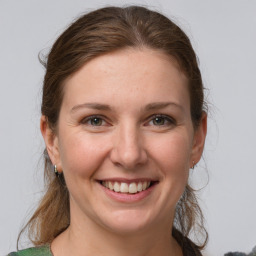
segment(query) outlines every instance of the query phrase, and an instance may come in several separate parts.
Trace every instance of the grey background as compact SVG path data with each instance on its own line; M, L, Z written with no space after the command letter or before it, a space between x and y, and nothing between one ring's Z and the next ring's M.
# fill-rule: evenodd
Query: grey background
M43 188L42 163L40 159L43 149L43 145L39 130L41 88L44 70L37 60L37 56L40 50L47 51L56 38L77 15L108 4L137 4L148 5L174 19L190 37L200 60L200 65L210 104L209 129L204 158L193 172L192 182L199 188L207 184L207 171L210 181L200 194L210 238L205 255L222 255L228 251L240 251L249 252L256 243L256 181L255 163L256 127L256 88L255 70L256 66L256 0L213 0L170 0L124 1L46 0L42 1L30 0L0 0L0 161L1 165L0 188L0 255L15 250L17 234L29 215L33 210Z

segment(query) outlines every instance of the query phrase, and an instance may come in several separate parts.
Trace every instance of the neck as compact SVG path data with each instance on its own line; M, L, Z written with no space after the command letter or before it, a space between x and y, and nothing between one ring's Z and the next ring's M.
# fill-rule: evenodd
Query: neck
M134 232L123 233L121 234L113 231L101 226L87 218L72 218L71 214L71 223L68 229L58 236L53 242L51 246L54 256L68 256L72 255L77 256L92 256L96 255L107 256L109 255L114 256L153 256L157 255L166 256L181 256L182 254L181 250L178 244L171 234L171 228L172 224L168 219L168 223L159 223L152 227Z
M143 233L143 232L131 235L128 234L124 235L119 235L109 232L103 231L90 233L89 228L85 231L81 232L81 228L78 229L70 224L70 227L58 237L54 241L52 245L52 249L54 256L64 256L68 255L85 256L100 255L105 256L109 255L114 256L145 256L143 255L152 256L158 255L165 256L177 256L182 255L181 250L175 239L171 236L171 232L168 234L154 230L154 232Z

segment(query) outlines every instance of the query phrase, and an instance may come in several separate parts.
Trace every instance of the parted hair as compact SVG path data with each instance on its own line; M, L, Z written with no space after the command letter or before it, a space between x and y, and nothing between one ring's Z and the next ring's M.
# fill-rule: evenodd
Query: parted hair
M190 95L191 118L195 129L197 129L205 109L203 84L197 58L190 41L186 34L172 21L160 13L138 6L129 6L124 8L116 7L105 7L81 16L68 27L58 38L52 47L46 59L41 61L46 69L43 85L41 112L46 118L49 126L55 132L62 103L64 82L69 77L80 69L88 61L103 54L126 48L132 48L139 49L146 48L160 51L176 61L188 80L188 88ZM37 209L20 234L27 230L31 241L37 246L49 243L69 226L70 222L69 195L64 176L56 177L53 171L53 166L45 149L44 154L45 193L41 200ZM198 204L195 192L188 184L183 194L177 205L172 230L173 235L182 247L189 246L199 250L204 249L208 236L204 224L202 212ZM193 242L188 238L192 231L200 234L202 238L200 242Z

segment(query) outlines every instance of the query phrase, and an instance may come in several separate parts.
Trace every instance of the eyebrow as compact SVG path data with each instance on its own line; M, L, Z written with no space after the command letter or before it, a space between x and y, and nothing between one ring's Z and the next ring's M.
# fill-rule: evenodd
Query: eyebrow
M84 108L88 108L98 110L102 110L106 111L111 110L111 108L110 106L106 104L94 103L85 103L77 105L73 106L70 112L72 113L75 112L80 109ZM153 102L155 103L150 103L146 105L144 109L147 111L149 111L166 108L166 107L170 106L174 106L182 110L184 110L182 106L173 102Z
M74 105L76 106L72 107L71 112L74 112L78 110L83 108L87 108L99 110L109 110L111 109L109 105L96 103L83 103L85 104Z
M151 103L146 105L145 110L147 111L160 109L165 108L169 106L173 106L178 108L182 110L183 111L184 111L183 107L180 105L176 103L172 102L154 102L156 103Z

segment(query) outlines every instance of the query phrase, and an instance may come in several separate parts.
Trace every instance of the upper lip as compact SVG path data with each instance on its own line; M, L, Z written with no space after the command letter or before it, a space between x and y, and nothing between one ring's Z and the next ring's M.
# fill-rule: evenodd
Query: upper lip
M98 180L99 181L101 182L104 181L118 182L131 183L136 182L134 183L148 181L153 182L157 181L156 179L148 178L142 178L130 179L118 177L114 178L106 178Z

